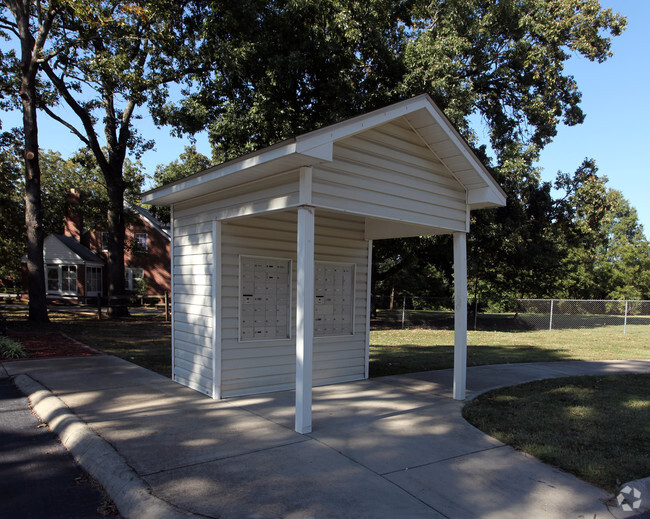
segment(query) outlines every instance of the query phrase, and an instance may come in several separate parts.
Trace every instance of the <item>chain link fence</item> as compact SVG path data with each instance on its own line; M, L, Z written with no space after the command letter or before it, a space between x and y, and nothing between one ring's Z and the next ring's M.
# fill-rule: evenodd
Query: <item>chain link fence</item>
M518 318L532 329L569 329L598 328L608 326L620 326L626 334L628 326L645 325L650 325L650 301L628 300L584 300L562 299L541 300L531 299L512 300Z
M650 332L650 301L628 300L584 300L562 299L512 299L498 301L468 300L468 330L522 331L535 330L592 329L620 327L621 333L627 333L631 328L644 327ZM375 329L388 329L417 327L453 329L454 303L453 298L442 298L415 296L380 295L373 295L373 315L372 324Z

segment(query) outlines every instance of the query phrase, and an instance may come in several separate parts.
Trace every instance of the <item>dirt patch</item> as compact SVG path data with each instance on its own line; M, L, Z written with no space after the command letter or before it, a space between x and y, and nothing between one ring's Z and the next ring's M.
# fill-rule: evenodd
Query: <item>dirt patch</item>
M9 334L11 338L21 343L27 351L27 359L33 359L63 357L72 357L102 355L102 353L62 333L54 332L44 333L14 332ZM26 360L24 359L2 359L4 363L13 360Z

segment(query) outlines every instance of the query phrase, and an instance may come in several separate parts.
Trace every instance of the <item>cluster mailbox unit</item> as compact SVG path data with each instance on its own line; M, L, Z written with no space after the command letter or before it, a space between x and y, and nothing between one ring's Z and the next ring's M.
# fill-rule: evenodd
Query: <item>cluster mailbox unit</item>
M320 129L214 167L144 194L143 202L172 207L172 339L173 379L215 398L296 389L296 431L311 432L312 386L361 379L368 377L371 252L374 239L441 234L454 235L455 318L454 398L464 399L466 362L466 242L471 210L505 205L505 194L429 96L424 95Z

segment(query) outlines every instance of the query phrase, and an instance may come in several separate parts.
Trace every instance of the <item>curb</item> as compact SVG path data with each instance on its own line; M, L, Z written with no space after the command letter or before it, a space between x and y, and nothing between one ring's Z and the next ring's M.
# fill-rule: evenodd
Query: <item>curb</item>
M150 488L115 449L93 432L87 424L81 420L56 396L29 376L20 374L14 378L14 384L29 398L33 410L50 428L58 437L79 465L95 479L105 490L125 519L205 519L205 517L181 510L163 500L152 495Z

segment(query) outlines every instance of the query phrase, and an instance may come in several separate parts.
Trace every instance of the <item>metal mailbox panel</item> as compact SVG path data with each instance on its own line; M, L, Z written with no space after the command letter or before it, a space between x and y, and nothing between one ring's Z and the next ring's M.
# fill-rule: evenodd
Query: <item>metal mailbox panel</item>
M285 339L290 337L290 320L291 260L286 259L246 256L240 256L240 341L246 341L260 339L266 340L273 339Z
M354 281L355 265L349 264L322 262L315 262L315 269L314 336L353 335L353 308L355 280Z

